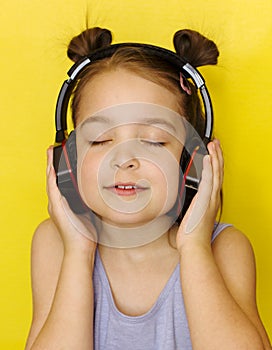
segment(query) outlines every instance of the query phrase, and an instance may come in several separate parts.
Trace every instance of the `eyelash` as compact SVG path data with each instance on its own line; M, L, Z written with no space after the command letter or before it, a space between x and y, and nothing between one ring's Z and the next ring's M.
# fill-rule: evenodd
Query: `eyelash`
M163 147L165 144L165 142L159 142L147 140L142 140L140 141L150 146L159 147Z
M89 141L90 145L93 146L97 146L105 144L111 141L112 140L105 140L101 141Z
M139 140L143 143L149 145L147 146L161 147L165 146L166 142L159 142L147 140ZM102 146L113 140L103 140L101 141L89 141L90 145L93 146Z

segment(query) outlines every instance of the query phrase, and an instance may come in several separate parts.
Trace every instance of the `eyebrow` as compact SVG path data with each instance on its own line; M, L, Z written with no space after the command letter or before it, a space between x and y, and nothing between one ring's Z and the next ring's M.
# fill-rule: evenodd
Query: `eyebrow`
M147 117L142 119L135 123L143 124L154 125L161 125L167 127L176 133L177 131L173 123L170 122L166 120L159 118L149 117ZM82 122L81 127L82 127L87 124L92 123L113 124L113 120L112 119L105 116L92 116Z
M92 116L86 119L86 120L82 122L80 127L82 128L85 125L91 123L99 123L108 124L112 123L112 120L110 118L103 116Z
M165 126L169 128L174 132L176 132L177 131L175 127L172 123L168 121L163 119L157 118L147 117L149 118L145 118L141 121L145 124L156 125L160 125Z

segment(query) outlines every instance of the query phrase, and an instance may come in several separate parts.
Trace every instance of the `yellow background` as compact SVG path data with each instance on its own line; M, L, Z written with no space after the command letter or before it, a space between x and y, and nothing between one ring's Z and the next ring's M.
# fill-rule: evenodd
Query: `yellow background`
M226 160L224 194L224 220L233 223L247 234L255 249L258 275L257 290L260 313L269 334L272 338L272 203L271 179L272 99L272 71L271 67L272 49L272 4L271 0L166 0L98 0L94 1L80 0L2 0L0 15L0 73L0 110L1 114L0 161L1 230L0 261L0 349L23 349L31 318L30 253L31 238L36 225L47 216L47 200L45 190L45 150L54 140L54 108L57 94L70 63L66 57L66 43L85 28L87 10L89 24L107 27L114 32L114 42L129 41L138 41L161 45L172 49L172 36L176 30L187 27L200 31L216 41L221 51L218 67L201 68L212 96L215 110L215 130L223 145Z

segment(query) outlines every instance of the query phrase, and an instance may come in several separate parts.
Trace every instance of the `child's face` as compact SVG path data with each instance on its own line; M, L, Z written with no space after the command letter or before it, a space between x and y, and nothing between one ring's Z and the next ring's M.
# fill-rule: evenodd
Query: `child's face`
M177 99L169 90L124 70L118 70L105 73L94 78L83 90L78 113L77 141L78 155L78 181L80 193L87 204L102 220L111 224L122 227L133 227L147 223L158 217L167 213L175 203L177 196L179 180L179 162L182 150L185 131L181 117L177 113Z

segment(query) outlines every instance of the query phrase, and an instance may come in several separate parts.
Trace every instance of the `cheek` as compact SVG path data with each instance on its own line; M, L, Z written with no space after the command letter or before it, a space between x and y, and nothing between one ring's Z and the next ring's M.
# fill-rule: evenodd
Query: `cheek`
M160 204L162 208L164 207L163 211L169 211L175 204L178 192L179 184L179 165L175 162L170 164L168 162L167 164L158 166L150 165L146 167L147 171L146 172L150 177L150 181L153 185L153 196L159 206Z

